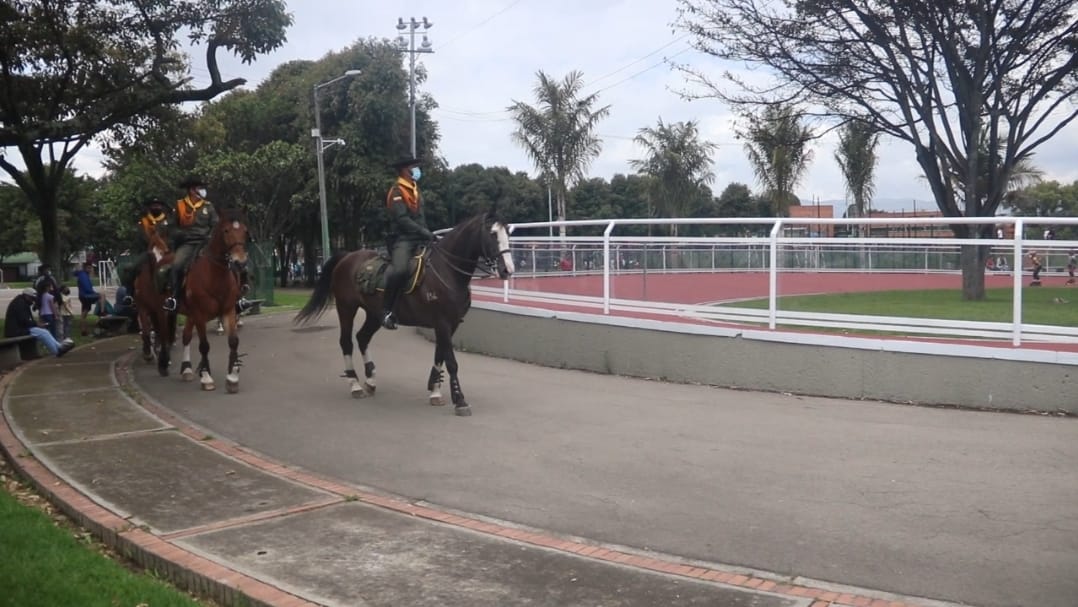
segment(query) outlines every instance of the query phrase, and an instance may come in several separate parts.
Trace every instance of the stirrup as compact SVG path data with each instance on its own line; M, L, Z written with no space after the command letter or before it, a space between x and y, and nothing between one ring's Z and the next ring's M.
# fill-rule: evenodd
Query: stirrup
M123 298L122 302L125 306L129 306L133 305L134 301L133 298L129 295L128 295Z
M167 311L171 312L176 311L177 305L175 298L169 297L165 299L163 304L163 308Z
M237 306L239 307L240 311L245 311L250 308L253 304L245 297L241 297L237 302Z
M390 330L397 330L397 324L396 319L393 312L386 312L382 320L382 325L385 329Z

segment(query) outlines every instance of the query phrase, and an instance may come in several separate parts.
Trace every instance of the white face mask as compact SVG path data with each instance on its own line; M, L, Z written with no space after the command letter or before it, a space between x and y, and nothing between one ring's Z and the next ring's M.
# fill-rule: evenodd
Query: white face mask
M200 198L205 198L208 191L204 188L199 188L195 190L197 194Z

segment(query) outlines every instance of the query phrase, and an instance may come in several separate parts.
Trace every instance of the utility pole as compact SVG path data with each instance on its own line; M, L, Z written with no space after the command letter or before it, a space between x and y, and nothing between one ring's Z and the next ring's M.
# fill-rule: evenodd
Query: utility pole
M330 247L328 225L328 219L323 157L325 149L338 144L343 146L345 142L341 139L324 139L321 129L321 121L318 94L319 89L349 77L360 75L361 70L347 70L343 75L323 83L317 84L313 87L313 98L314 102L315 126L311 133L316 142L316 150L319 192L322 251L323 263L330 257Z
M432 45L427 36L427 32L433 25L425 16L419 22L413 17L406 23L403 18L399 18L396 27L398 31L403 32L407 29L409 33L407 40L402 33L397 39L399 51L409 54L410 96L410 153L413 158L417 157L416 140L416 115L415 66L417 53L433 53ZM422 40L420 46L416 49L416 31L422 28Z

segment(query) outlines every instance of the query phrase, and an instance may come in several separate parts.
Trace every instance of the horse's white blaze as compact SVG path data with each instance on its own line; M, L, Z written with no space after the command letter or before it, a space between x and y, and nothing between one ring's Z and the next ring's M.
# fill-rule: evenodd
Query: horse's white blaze
M233 221L232 224L232 228L235 229L239 229L240 225L241 224L237 221Z
M514 262L509 248L509 238L507 229L500 222L496 222L491 229L496 234L498 245L500 251L505 251L501 254L506 270L511 274L515 272Z
M161 249L155 246L152 250L156 262L160 262L164 255Z

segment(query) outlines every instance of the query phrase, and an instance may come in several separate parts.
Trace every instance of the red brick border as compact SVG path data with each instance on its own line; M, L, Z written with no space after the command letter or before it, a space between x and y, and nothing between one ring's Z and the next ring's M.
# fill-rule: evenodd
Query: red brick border
M16 472L28 481L35 489L80 526L88 530L108 547L144 568L164 577L180 588L225 605L251 605L257 607L319 607L314 603L194 553L132 525L126 520L96 503L56 475L37 459L27 454L29 450L15 434L8 421L6 411L0 411L0 451ZM0 378L0 400L4 397L9 386L25 367L34 363L27 364Z
M267 473L338 496L292 509L299 511L323 507L344 500L360 502L404 514L492 536L611 563L745 589L804 599L815 599L809 607L926 607L930 602L895 601L876 595L833 592L825 588L793 584L788 577L701 566L664 555L653 557L610 546L559 537L543 531L513 527L414 503L399 497L379 494L297 469L215 436L169 411L140 391L130 378L129 365L135 353L121 353L113 367L120 389L137 392L133 398L138 405L174 426L176 430L218 452ZM219 564L171 543L170 539L189 535L188 531L159 537L138 528L97 504L59 478L37 460L19 455L28 450L7 424L6 413L0 416L0 449L15 468L70 517L99 537L105 544L144 567L164 575L180 587L229 605L244 602L262 607L317 607L314 603ZM0 397L5 393L7 385L20 373L18 369L0 379Z

